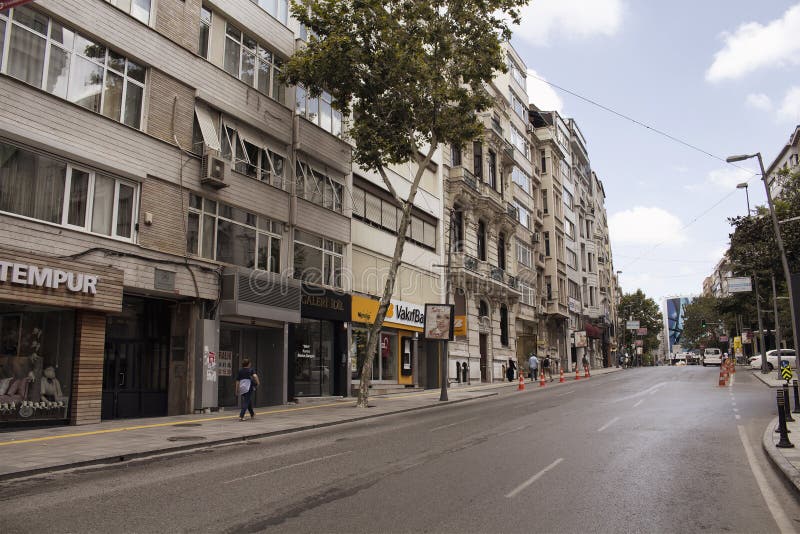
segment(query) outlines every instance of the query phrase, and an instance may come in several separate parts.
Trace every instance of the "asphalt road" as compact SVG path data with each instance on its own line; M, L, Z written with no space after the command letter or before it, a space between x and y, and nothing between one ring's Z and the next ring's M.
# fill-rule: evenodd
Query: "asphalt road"
M732 388L717 387L718 368L661 367L628 370L540 391L529 383L525 392L505 391L497 397L250 442L206 449L193 454L11 482L0 487L0 528L5 532L151 532L198 531L257 532L772 532L800 530L800 505L761 450L761 434L774 413L774 393L746 372L738 372ZM762 495L755 469L771 499L772 510ZM749 462L745 444L752 450Z

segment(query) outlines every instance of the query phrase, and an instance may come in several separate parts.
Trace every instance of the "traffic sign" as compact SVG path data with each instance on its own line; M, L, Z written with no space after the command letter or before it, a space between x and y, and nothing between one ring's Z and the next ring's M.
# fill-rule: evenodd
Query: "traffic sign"
M781 377L788 382L792 379L792 371L789 365L789 361L783 360L781 363Z
M640 327L640 322L637 320L630 320L626 321L626 329L629 330L638 330Z

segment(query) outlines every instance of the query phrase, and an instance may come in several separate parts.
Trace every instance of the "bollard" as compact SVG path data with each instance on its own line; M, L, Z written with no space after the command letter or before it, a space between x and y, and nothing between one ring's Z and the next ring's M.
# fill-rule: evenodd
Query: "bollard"
M784 402L785 414L786 422L793 422L795 421L791 415L791 406L788 388L788 383L785 383L782 389L784 397Z
M794 398L794 403L795 405L792 411L794 413L800 413L800 389L798 386L798 380L794 378L793 382Z
M785 413L784 396L780 388L777 395L779 428L780 438L779 442L776 446L779 448L792 448L795 446L788 440L788 431L785 419Z
M585 366L584 368L585 374L584 373L584 378L590 378L589 366Z

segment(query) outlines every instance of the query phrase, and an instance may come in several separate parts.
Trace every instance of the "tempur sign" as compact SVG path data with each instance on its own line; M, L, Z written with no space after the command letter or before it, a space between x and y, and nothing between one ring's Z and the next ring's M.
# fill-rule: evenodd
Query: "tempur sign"
M92 295L96 295L97 276L84 273L79 273L34 265L0 260L0 283L9 283L26 286L53 289L64 287L69 291L76 293L82 293Z

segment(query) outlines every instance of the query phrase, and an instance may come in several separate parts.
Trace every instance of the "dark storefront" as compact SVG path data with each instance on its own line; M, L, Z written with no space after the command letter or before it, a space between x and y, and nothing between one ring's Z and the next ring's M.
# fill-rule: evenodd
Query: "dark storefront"
M351 312L351 296L308 284L302 284L301 324L290 325L288 369L288 397L346 396L349 376L347 365L347 325Z

